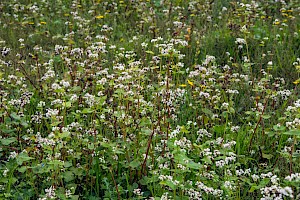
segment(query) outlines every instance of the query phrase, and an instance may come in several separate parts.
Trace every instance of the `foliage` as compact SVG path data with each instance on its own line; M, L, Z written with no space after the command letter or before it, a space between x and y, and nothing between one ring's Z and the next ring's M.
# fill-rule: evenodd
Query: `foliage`
M300 199L300 101L299 97L300 69L299 41L300 5L298 1L222 1L140 0L108 1L62 0L52 1L34 0L0 1L0 51L0 199L185 199Z

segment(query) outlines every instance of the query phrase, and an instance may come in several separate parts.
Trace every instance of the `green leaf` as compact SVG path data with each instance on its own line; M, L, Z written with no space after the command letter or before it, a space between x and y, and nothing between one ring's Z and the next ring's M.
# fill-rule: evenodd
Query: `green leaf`
M250 115L254 113L253 111L246 111L245 114Z
M213 128L215 132L219 134L224 132L224 128L226 128L222 125L215 125L217 126L213 126L215 127Z
M181 164L186 164L186 161L190 161L190 159L185 155L181 153L176 153L174 152L179 152L177 151L172 152L174 153L174 159L175 161Z
M16 129L5 129L1 127L0 128L3 133L9 134L15 132Z
M100 142L101 146L105 148L111 148L111 144L109 143L104 142Z
M94 111L94 110L90 108L84 108L82 111L83 114L87 114L95 112Z
M213 115L213 112L210 110L206 108L203 108L202 111L207 115L210 117L214 116Z
M273 128L275 131L284 131L285 130L285 126L282 126L274 125Z
M67 171L63 173L63 177L67 183L68 182L69 182L75 179L74 174L72 172L68 171Z
M129 166L134 169L134 168L138 168L136 167L140 166L141 163L139 163L141 162L136 159L134 160L131 162L130 162Z
M72 195L71 198L73 200L78 200L79 199L79 195Z
M93 150L95 147L93 143L89 143L91 144L88 144L88 149L89 149Z
M145 51L146 53L154 55L154 52L149 50Z
M229 112L234 114L235 112L234 108L230 107L229 110Z
M267 184L268 186L268 184L270 181L270 179L263 179L259 184L259 186L258 184L259 189L265 187Z
M60 166L58 165L62 166L65 164L59 160L53 160L48 163L49 165Z
M72 107L72 103L69 101L67 102L65 102L64 105L67 109L68 108Z
M117 154L123 154L125 153L121 150L120 149L113 151Z
M268 119L272 117L269 115L262 115L263 120L264 119Z
M189 161L187 165L187 167L191 168L192 169L196 169L197 170L201 168L201 164L197 163L193 161Z
M256 185L254 185L250 188L249 192L251 193L260 188Z
M67 168L71 167L73 164L71 162L67 161L64 162L64 167Z
M10 145L12 143L17 141L18 140L14 137L10 137L12 138L8 138L2 139L0 140L3 145Z
M13 112L13 113L10 114L11 117L16 120L19 121L21 120L21 117L17 115L17 114Z
M185 126L181 126L180 132L181 131L183 133L189 133L189 132L186 128Z
M152 132L152 130L148 128L143 128L142 127L141 132L146 135L150 135Z
M20 121L22 122L20 123L23 127L27 128L28 127L28 123L24 121Z
M63 132L58 136L61 138L66 138L70 136L70 132Z
M76 93L77 92L81 92L81 90L82 90L80 86L74 86L71 90L71 91Z
M262 153L262 157L269 160L270 159L274 156L272 154L268 154Z
M56 56L53 57L54 62L61 62L62 60L60 55ZM57 22L56 20L54 23Z
M202 158L201 160L208 164L212 164L212 162L210 158L206 157Z
M18 165L22 165L24 161L25 162L33 159L35 158L30 157L26 154L24 153L20 153L16 158L17 163Z
M291 130L287 132L285 132L282 134L295 136L300 136L300 130L296 129L295 130Z
M175 190L176 188L176 186L173 182L169 181L164 181L160 182L160 184L169 186L172 190Z
M24 173L27 169L28 167L27 166L23 166L18 169L18 170L20 173Z

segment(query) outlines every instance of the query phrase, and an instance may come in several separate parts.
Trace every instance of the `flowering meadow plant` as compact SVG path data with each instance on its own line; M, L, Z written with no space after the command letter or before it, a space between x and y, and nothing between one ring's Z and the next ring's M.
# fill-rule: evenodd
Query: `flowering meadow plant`
M300 97L299 93L300 73L300 3L296 0L237 1L149 0L92 0L5 0L0 2L0 67L0 199L74 199L146 199L151 200L248 199L300 199Z

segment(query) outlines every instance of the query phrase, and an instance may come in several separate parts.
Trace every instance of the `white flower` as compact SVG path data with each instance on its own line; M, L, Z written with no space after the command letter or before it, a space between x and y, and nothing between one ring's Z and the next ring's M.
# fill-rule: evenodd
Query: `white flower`
M12 159L16 158L18 154L17 152L13 151L14 152L10 152L10 154L8 158L9 160Z
M6 177L8 172L10 171L7 169L6 168L3 172L3 176Z
M246 43L245 39L241 38L236 38L236 39L235 43L238 44L246 44Z
M51 199L55 199L56 197L55 190L54 186L52 186L48 189L45 189L46 194L46 198L47 197Z

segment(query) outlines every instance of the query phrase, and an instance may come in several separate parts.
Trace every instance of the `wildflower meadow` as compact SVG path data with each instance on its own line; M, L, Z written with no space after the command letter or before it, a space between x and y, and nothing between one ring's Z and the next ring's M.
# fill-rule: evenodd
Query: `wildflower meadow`
M300 199L300 0L108 0L0 0L0 199L9 200L53 199L68 200L128 199L167 200L257 200Z

